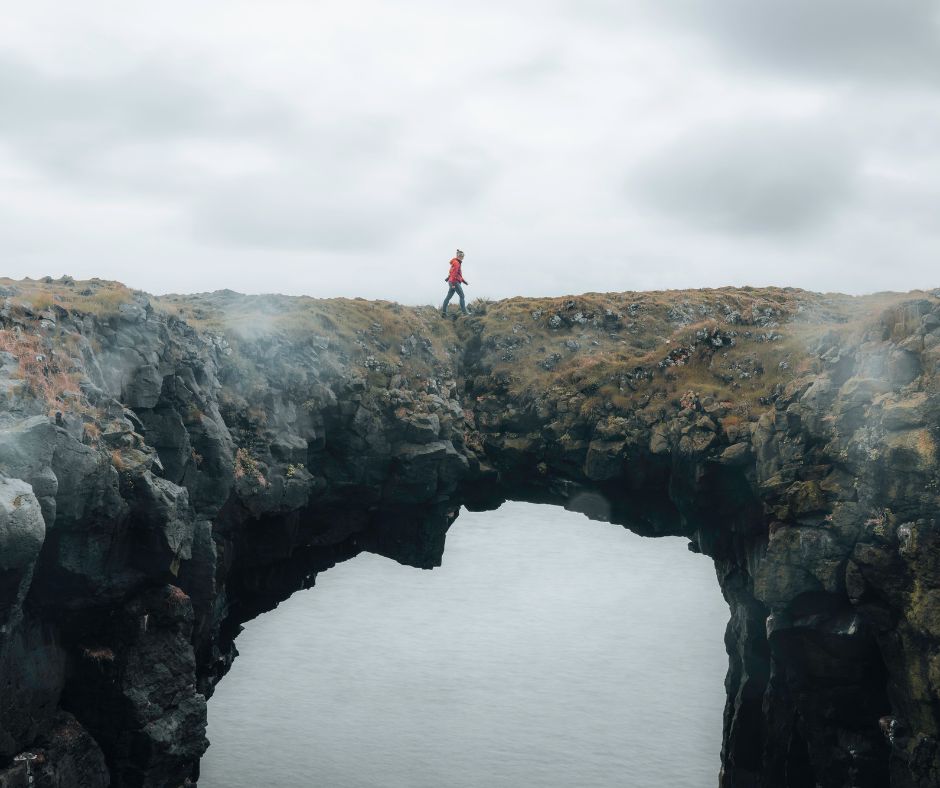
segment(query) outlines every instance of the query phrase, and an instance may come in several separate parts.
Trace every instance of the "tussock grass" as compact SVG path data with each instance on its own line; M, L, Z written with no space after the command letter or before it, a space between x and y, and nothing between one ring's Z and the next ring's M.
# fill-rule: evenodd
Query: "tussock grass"
M42 280L13 280L0 277L0 286L13 292L8 298L14 309L39 313L50 310L57 306L71 313L92 315L99 318L105 318L117 314L122 305L132 302L135 293L121 283L97 279L78 281L66 276L54 281L49 276Z
M47 349L41 336L20 331L2 329L0 333L0 351L5 351L14 356L17 362L17 369L14 375L24 379L31 393L38 399L44 402L50 415L56 411L83 403L79 385L80 377L64 368L61 358Z
M887 332L903 330L907 314L901 303L928 295L924 292L886 293L862 297L814 293L791 288L721 288L717 289L634 293L594 293L562 298L518 298L487 304L485 312L475 317L482 338L483 358L487 371L523 399L538 400L552 388L585 396L580 405L581 413L618 412L676 399L689 390L727 402L745 417L755 403L798 375L812 371L817 363L809 350L828 334L834 342L849 342L872 330ZM716 348L707 338L716 332L729 343Z
M436 364L446 357L456 338L450 321L442 319L437 308L432 306L410 307L393 302L343 298L327 299L273 295L247 296L228 291L207 294L162 296L154 301L159 309L183 320L198 329L224 335L238 345L282 337L301 344L311 344L320 353L344 356L356 360L371 359L386 370L407 367L411 373L432 374Z

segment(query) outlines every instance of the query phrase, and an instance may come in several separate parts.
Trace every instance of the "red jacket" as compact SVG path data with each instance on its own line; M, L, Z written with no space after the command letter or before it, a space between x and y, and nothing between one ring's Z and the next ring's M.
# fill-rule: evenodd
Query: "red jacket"
M467 283L462 276L461 267L461 261L455 257L450 262L450 270L447 279L448 282L452 285L460 283Z

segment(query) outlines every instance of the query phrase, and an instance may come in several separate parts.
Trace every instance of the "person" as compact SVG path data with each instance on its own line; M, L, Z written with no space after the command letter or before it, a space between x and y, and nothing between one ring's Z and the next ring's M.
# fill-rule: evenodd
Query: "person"
M449 302L455 293L458 293L461 312L466 315L469 313L466 307L465 298L462 286L470 284L463 278L461 268L464 257L464 252L458 249L455 256L450 262L450 267L448 275L445 280L449 284L449 289L446 297L443 303L441 311L442 316L446 316Z

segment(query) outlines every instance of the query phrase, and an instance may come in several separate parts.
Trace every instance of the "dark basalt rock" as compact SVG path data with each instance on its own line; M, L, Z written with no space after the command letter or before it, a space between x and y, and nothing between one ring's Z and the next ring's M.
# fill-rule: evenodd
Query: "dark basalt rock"
M0 329L40 338L46 355L68 348L84 396L58 400L55 415L9 352L0 361L0 787L23 781L16 753L36 752L37 786L177 786L195 778L205 746L206 700L232 663L240 625L314 582L318 573L365 550L428 569L440 563L447 531L461 504L481 510L509 498L553 503L651 535L684 535L693 549L711 556L731 614L726 636L729 661L720 783L723 788L830 786L918 788L940 784L940 540L936 519L940 492L940 302L921 297L870 318L855 339L820 331L802 366L789 356L780 382L745 418L731 418L720 396L643 397L654 378L739 345L748 325L779 330L786 317L777 307L695 307L678 298L665 314L681 327L714 312L736 329L696 329L689 343L671 348L640 338L663 368L631 366L616 378L627 405L588 406L601 380L575 391L560 375L549 389L514 394L500 360L527 347L561 370L562 356L546 355L551 340L575 356L598 343L573 338L590 329L635 331L651 304L598 311L580 299L533 311L530 326L472 317L466 323L410 326L393 342L371 312L351 345L334 337L330 318L309 335L252 327L248 332L201 332L138 297L106 318L55 310L51 319L5 309ZM252 302L275 314L283 302L223 292L200 297L197 317ZM745 378L737 361L714 376L734 388ZM444 351L425 338L440 330L449 336ZM763 369L757 357L744 360L748 377ZM382 361L390 347L399 362Z

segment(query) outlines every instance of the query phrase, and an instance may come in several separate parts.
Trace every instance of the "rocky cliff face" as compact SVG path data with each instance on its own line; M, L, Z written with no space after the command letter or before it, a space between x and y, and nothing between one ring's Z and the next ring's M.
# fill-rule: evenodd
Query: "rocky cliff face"
M366 549L422 568L437 565L458 506L487 507L512 497L555 502L648 534L680 534L713 559L730 610L722 786L928 786L940 783L940 539L936 519L940 474L940 299L927 293L854 299L787 290L601 295L568 299L479 303L474 317L452 324L432 311L383 303L211 295L152 299L105 282L7 283L0 329L0 786L20 784L24 767L12 757L30 748L39 785L177 786L195 777L205 746L206 699L232 662L239 625L313 583L317 573Z

